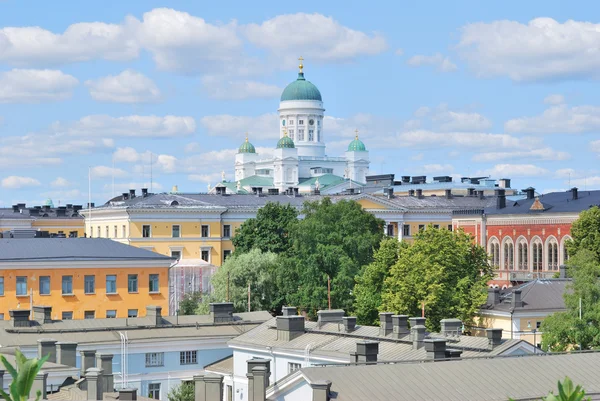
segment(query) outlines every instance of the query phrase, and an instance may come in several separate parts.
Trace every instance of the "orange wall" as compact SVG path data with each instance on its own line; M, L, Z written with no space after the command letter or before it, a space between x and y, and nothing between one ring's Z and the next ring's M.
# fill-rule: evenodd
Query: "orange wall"
M10 319L9 309L31 309L30 294L16 297L16 276L27 276L28 291L33 288L33 305L39 305L52 306L52 319L62 319L62 311L73 311L73 319L83 319L85 311L95 310L95 318L106 318L106 310L117 310L117 318L127 318L128 309L138 309L138 316L145 316L146 306L151 305L161 306L165 315L168 310L168 267L138 268L102 268L83 268L4 270L0 270L0 276L4 276L4 296L0 296L0 313L4 313L4 320ZM62 275L73 275L73 295L62 295ZM117 294L113 295L106 294L106 275L117 275ZM39 276L50 276L50 295L39 295ZM95 294L84 294L84 279L85 275L95 275ZM159 294L149 293L149 274L159 274ZM128 293L128 274L138 274L138 293Z

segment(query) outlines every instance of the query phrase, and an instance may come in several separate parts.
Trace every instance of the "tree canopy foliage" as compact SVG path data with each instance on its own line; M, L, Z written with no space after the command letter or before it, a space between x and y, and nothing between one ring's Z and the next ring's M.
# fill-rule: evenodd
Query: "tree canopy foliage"
M191 292L193 293L188 293L184 295L182 300L179 302L178 315L195 315L200 302L202 301L202 294L198 292Z
M567 241L566 246L570 256L574 256L581 250L585 249L594 253L596 261L600 261L600 209L597 205L580 213L579 217L576 221L572 223L571 232L572 241Z
M195 397L195 388L193 382L181 382L179 385L175 386L169 391L168 396L168 401L194 401Z
M439 331L441 318L458 318L467 324L472 323L476 312L486 299L487 282L492 278L492 272L485 249L478 245L474 244L470 236L461 231L450 231L429 226L416 235L413 243L400 252L397 263L392 266L389 275L385 280L380 311L389 311L416 316L421 314L422 302L424 304L428 330Z

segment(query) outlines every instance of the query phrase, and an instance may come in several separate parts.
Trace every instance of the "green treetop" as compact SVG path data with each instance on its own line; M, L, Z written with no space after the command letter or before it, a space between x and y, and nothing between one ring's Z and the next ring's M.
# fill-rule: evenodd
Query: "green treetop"
M568 241L566 246L570 256L575 256L580 250L585 249L594 252L596 261L600 261L600 209L597 205L580 213L579 218L572 224L571 233L572 241Z

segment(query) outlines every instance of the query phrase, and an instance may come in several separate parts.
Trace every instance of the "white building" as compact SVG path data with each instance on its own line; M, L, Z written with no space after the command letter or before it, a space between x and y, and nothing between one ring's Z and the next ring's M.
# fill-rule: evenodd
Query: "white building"
M279 140L272 158L261 158L247 138L240 147L235 159L235 185L227 186L231 192L249 191L253 187L272 188L284 191L291 187L298 187L301 193L316 189L321 191L327 187L336 186L338 191L344 187L361 186L365 184L369 169L369 154L363 142L358 139L358 132L343 157L330 157L326 155L324 116L325 111L320 91L315 85L304 78L303 64L299 64L298 78L287 86L282 93L279 108Z

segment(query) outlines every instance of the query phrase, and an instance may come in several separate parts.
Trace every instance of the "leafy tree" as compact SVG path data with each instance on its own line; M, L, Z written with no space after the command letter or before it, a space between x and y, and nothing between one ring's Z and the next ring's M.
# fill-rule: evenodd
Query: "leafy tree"
M585 249L593 252L597 261L600 261L600 209L597 205L587 210L581 212L578 219L572 224L571 233L572 241L568 241L566 244L567 249L571 257L576 255L580 250Z
M169 392L168 397L168 401L194 401L195 394L194 391L195 391L194 384L190 382L183 382L178 385L172 388Z
M570 378L566 377L562 384L559 380L558 385L558 396L554 395L551 391L547 397L542 398L542 401L592 401L589 397L584 400L585 392L579 384L576 388ZM511 397L510 401L514 401Z
M396 264L400 250L406 246L406 242L400 242L395 238L384 238L381 243L379 249L374 253L373 262L363 268L361 274L356 277L356 284L354 288L355 303L354 308L358 323L365 325L377 325L379 320L378 315L378 309L382 303L382 299L381 295L385 281L389 275L391 267Z
M573 280L564 295L565 304L567 311L552 314L543 321L541 326L542 336L542 349L553 351L565 351L577 347L584 349L594 349L600 347L600 264L597 260L595 252L585 249L580 249L567 263L568 271ZM579 316L580 311L579 304L581 298L581 320Z
M202 299L202 294L198 292L191 292L193 293L188 293L184 295L183 299L179 303L178 315L192 315L196 314L196 311Z
M480 305L484 303L487 295L487 282L492 278L492 271L485 251L481 246L474 244L470 236L461 231L451 231L429 227L417 234L413 243L402 250L395 265L391 267L390 275L385 281L380 310L397 312L419 317L424 302L428 330L439 331L441 318L459 318L466 323L473 323L473 318Z
M259 249L263 252L273 252L278 254L288 251L290 247L290 243L289 232L292 226L297 223L298 212L293 206L269 202L265 206L258 210L257 216L244 222L236 231L235 235L232 239L236 254L246 253L255 248Z
M313 317L319 309L326 308L328 304L327 291L328 276L331 281L331 298L332 308L341 308L349 311L353 304L352 290L355 284L355 278L361 267L371 262L373 253L383 236L382 221L362 209L358 203L344 200L334 203L328 197L323 200L305 203L303 210L304 218L290 228L290 235L292 243L291 257L284 263L286 275L282 280L288 294L287 301L304 309Z
M0 387L0 396L7 401L24 401L28 400L36 376L45 362L49 358L49 354L40 359L35 358L29 359L24 356L19 350L15 350L16 367L9 363L4 356L0 356L0 360L6 369L10 374L12 378L8 394ZM41 391L37 390L35 400L38 401L41 397Z

